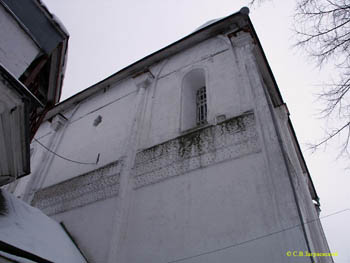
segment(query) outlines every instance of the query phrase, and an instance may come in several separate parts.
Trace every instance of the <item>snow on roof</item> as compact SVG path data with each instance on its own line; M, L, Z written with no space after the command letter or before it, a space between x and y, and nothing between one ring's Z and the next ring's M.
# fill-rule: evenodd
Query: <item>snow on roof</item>
M220 17L222 18L213 19L206 22L197 28L192 32L195 32L201 30L201 29L206 27L224 18L225 17Z
M81 254L75 245L59 223L50 218L37 209L27 204L8 193L2 190L2 193L6 201L6 215L0 215L0 240L8 244L56 263L65 262L78 263L87 262ZM0 255L7 257L10 255L0 250ZM16 257L17 262L31 262L26 259L20 260Z

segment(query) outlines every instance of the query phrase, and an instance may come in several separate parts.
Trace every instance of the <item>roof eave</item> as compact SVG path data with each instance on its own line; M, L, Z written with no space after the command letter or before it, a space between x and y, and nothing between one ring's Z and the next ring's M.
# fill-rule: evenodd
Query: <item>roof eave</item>
M113 83L119 82L129 77L144 71L151 66L167 57L172 56L205 40L222 32L236 30L243 26L242 22L246 23L246 19L250 17L246 13L239 11L208 26L192 33L189 35L149 55L119 71L67 99L58 104L46 114L45 120L46 120L92 95Z

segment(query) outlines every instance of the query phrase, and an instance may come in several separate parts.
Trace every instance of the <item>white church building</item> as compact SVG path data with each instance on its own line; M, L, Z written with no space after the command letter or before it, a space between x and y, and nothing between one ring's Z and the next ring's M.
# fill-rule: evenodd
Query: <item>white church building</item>
M7 189L21 199L39 209L55 220L63 223L88 261L100 263L174 263L232 263L333 262L332 257L320 256L313 257L306 253L330 253L319 218L319 201L290 120L289 114L249 17L247 7L221 20L211 21L184 38L146 57L58 104L48 112L31 145L31 174L8 185Z

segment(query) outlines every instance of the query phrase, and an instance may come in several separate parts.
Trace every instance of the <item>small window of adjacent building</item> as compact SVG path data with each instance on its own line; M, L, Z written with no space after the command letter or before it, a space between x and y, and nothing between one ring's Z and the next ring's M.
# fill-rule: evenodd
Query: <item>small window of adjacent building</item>
M207 123L207 115L208 111L207 104L207 93L206 88L205 73L203 69L193 69L184 76L183 81L182 93L181 124L181 130L183 131L197 127L203 125Z

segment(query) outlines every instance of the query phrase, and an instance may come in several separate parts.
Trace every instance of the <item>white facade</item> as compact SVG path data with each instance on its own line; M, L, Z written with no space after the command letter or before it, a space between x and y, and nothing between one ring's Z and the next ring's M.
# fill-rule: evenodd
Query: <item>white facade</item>
M34 205L58 221L63 221L90 262L250 262L312 262L311 257L286 257L286 251L329 252L315 206L312 199L318 200L290 125L287 109L280 96L248 17L245 13L237 13L198 31L186 38L114 75L60 104L50 112L38 131L32 145L32 174L10 185L16 195ZM188 89L199 83L205 84L207 97L207 124L196 126L194 119L196 113L190 103L196 103ZM318 257L315 262L333 262L331 258Z

